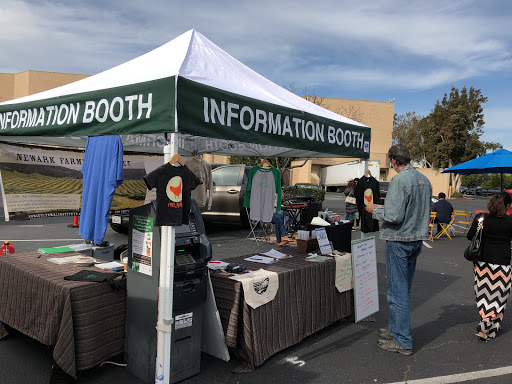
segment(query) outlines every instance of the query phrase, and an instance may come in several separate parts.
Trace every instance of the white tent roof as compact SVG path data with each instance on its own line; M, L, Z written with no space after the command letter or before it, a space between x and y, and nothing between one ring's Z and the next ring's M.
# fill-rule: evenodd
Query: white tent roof
M275 84L252 70L232 57L197 31L190 30L171 41L141 56L98 74L67 85L32 95L0 103L0 140L61 145L80 146L76 140L72 143L70 137L110 134L130 135L124 141L133 142L133 134L155 134L174 131L197 138L210 138L221 142L218 146L228 148L218 154L243 154L244 145L235 147L232 143L248 143L269 147L267 153L274 156L321 157L328 155L339 157L368 157L371 134L370 129L364 125L316 105ZM82 116L89 99L98 106L101 100L114 104L114 99L122 101L126 95L154 95L151 119L136 121L125 116L120 120L85 121ZM241 109L236 127L226 123L222 126L209 124L203 101L214 97L220 104L224 98ZM252 109L252 113L263 112L270 125L270 118L280 118L278 132L259 128L249 129L245 125L242 107ZM78 121L55 124L55 118L49 119L52 108L61 117L59 108L71 109L75 104L80 111ZM151 151L146 142L141 151ZM20 124L22 113L29 117ZM252 147L246 155L255 155Z
M94 91L139 83L178 75L185 78L213 87L277 105L300 110L331 119L355 125L366 126L358 122L344 117L312 103L277 85L249 68L228 54L200 33L192 29L173 40L143 55L98 74L67 85L24 97L8 101L0 104L10 104L40 100L60 96Z

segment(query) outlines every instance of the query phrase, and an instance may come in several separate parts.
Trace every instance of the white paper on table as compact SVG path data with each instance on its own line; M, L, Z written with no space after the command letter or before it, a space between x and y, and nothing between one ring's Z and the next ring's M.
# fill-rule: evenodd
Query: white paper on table
M104 270L111 270L115 268L119 268L124 266L124 264L117 261L113 261L111 262L96 264L94 265L97 267Z
M255 255L244 259L244 260L254 262L266 264L270 264L276 261L275 260L273 257L269 257L260 255Z
M287 258L290 256L274 249L272 249L269 251L261 254L277 259Z
M212 270L218 270L228 265L229 263L221 261L210 261L209 263L208 261L207 267Z

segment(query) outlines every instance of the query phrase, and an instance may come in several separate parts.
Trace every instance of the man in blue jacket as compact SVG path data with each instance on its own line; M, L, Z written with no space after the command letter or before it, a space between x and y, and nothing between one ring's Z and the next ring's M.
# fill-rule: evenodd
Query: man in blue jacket
M448 223L452 221L454 211L453 207L450 202L446 201L446 194L441 191L438 195L438 201L433 204L431 211L437 213L434 222L437 223L437 233L440 233L441 228L439 223Z
M412 354L412 342L409 303L412 283L415 272L417 258L422 248L422 242L428 235L428 228L430 216L432 188L428 179L410 164L411 158L409 150L403 144L396 144L389 149L388 154L391 164L397 173L391 180L383 208L370 204L366 205L366 210L371 213L374 218L382 222L380 238L386 241L387 300L389 309L388 328L380 328L378 332L381 338L378 342L378 347L383 350L408 355Z

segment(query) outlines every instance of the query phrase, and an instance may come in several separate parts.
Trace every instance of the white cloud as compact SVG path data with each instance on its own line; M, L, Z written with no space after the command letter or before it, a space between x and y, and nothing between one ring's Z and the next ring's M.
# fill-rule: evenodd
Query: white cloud
M192 28L196 29L245 64L280 84L299 81L309 84L385 88L426 89L460 80L511 69L512 63L508 14L501 9L505 1L483 4L471 1L413 1L389 0L368 5L359 1L320 0L315 2L262 0L257 2L226 1L214 2L205 0L184 2L152 1L151 5L135 0L104 2L92 1L55 2L42 1L4 0L0 14L0 24L5 33L0 36L0 49L3 53L0 72L13 72L32 69L93 74L138 56Z

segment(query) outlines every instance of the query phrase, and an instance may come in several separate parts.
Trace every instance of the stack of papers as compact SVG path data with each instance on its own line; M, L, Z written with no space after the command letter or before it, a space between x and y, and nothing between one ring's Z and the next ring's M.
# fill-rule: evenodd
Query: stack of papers
M279 259L290 258L291 256L278 251L274 249L272 249L269 251L261 254L263 255L274 258L275 259Z
M306 257L306 261L317 262L323 262L327 260L330 260L331 258L327 256L323 256L317 255L316 253Z
M266 264L270 264L275 262L276 261L273 257L269 257L260 255L255 255L244 259L244 260L254 262Z
M221 261L210 261L207 266L209 269L214 270L218 270L228 265L229 263Z
M68 264L78 262L82 259L84 259L84 255L74 255L70 256L57 258L48 258L47 260L54 263L61 265L62 264ZM96 261L94 259L90 258L88 258L94 261Z
M103 270L124 270L124 264L117 261L113 261L111 262L95 264L95 266Z

